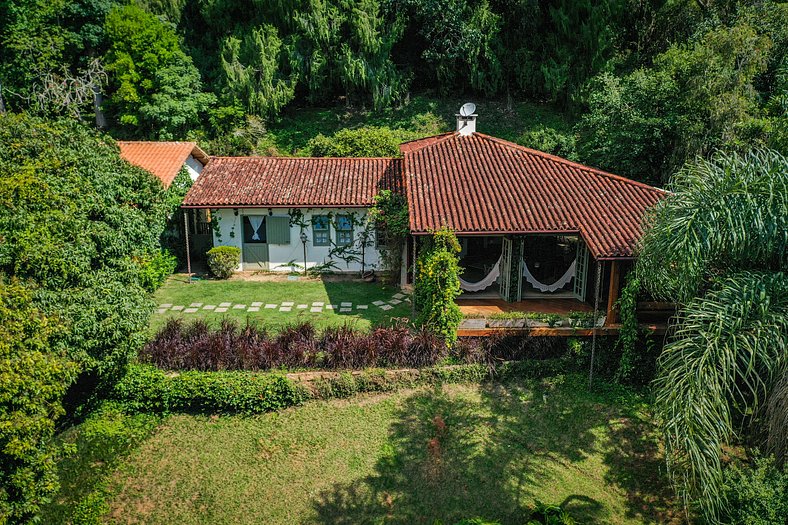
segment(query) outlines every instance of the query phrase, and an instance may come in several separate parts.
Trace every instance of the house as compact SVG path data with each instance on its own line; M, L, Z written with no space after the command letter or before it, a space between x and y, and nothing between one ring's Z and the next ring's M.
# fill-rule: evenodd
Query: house
M410 268L419 250L419 239L444 225L454 229L462 246L461 257L463 300L497 300L512 303L536 299L581 306L597 303L606 308L611 319L625 271L631 266L646 211L667 194L663 190L477 132L475 113L458 114L456 131L401 144L402 158L213 158L184 199L184 207L208 209L218 224L214 226L214 244L233 245L242 249L241 269L292 270L295 263L321 267L332 261L338 271L356 271L379 264L377 232L369 231L364 220L376 194L383 188L403 192L408 202L411 235L404 256ZM412 276L403 272L402 283L412 282Z
M121 158L132 164L148 171L160 180L165 188L169 188L181 171L185 169L192 182L196 181L209 161L209 156L193 142L118 141ZM199 259L212 245L212 236L210 225L210 216L208 210L195 210L184 214L184 223L171 224L167 234L179 244L185 244L185 234L187 227L190 238L189 243Z

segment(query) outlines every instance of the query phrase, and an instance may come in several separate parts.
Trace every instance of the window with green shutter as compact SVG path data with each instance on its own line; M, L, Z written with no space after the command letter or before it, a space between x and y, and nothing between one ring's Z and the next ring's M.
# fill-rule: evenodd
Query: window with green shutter
M290 239L291 235L290 230L289 217L285 216L270 216L266 218L266 232L267 242L270 244L290 244Z
M338 215L336 223L336 244L340 246L345 246L353 244L353 224L351 218L345 215Z
M313 246L329 246L330 242L329 223L330 225L329 217L325 215L316 215L312 217L313 240Z

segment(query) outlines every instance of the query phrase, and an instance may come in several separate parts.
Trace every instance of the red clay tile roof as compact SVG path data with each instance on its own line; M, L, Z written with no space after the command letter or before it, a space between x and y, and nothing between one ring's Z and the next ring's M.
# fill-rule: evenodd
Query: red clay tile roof
M249 206L272 207L300 206L305 207L366 207L373 204L373 199L380 189L401 190L401 160L388 158L301 158L279 157L212 157L210 162L184 198L183 207L236 207Z
M551 232L580 232L595 258L631 257L636 242L642 234L641 226L646 210L666 195L665 191L479 133L463 136L453 133L421 141L408 142L403 149L403 175L410 214L410 226L413 233L422 234L439 228L445 223L460 234Z
M130 163L148 171L160 179L166 188L170 186L188 157L192 155L205 165L208 161L208 156L193 142L162 142L140 141L118 141L121 157Z

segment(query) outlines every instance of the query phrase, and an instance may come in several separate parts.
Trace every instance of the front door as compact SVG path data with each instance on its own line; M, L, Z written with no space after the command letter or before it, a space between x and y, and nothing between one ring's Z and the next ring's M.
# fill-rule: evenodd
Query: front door
M266 215L246 215L242 217L243 242L242 246L243 270L268 269L269 256L266 235Z
M587 275L589 254L587 246L581 237L577 244L575 275L574 281L573 292L575 298L582 302L585 302L587 283Z

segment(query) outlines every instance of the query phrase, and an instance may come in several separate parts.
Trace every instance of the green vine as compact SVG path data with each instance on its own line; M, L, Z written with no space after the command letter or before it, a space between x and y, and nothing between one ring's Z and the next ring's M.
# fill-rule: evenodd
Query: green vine
M632 272L628 276L617 305L620 311L621 325L618 339L618 343L621 347L622 353L616 376L618 382L630 381L636 358L637 346L639 334L637 315L637 296L641 286L639 278Z
M409 232L409 217L407 203L404 197L389 190L382 190L375 196L374 204L369 213L370 222L386 234L386 242L380 251L382 263L387 272L389 279L396 282L401 271L403 246Z

